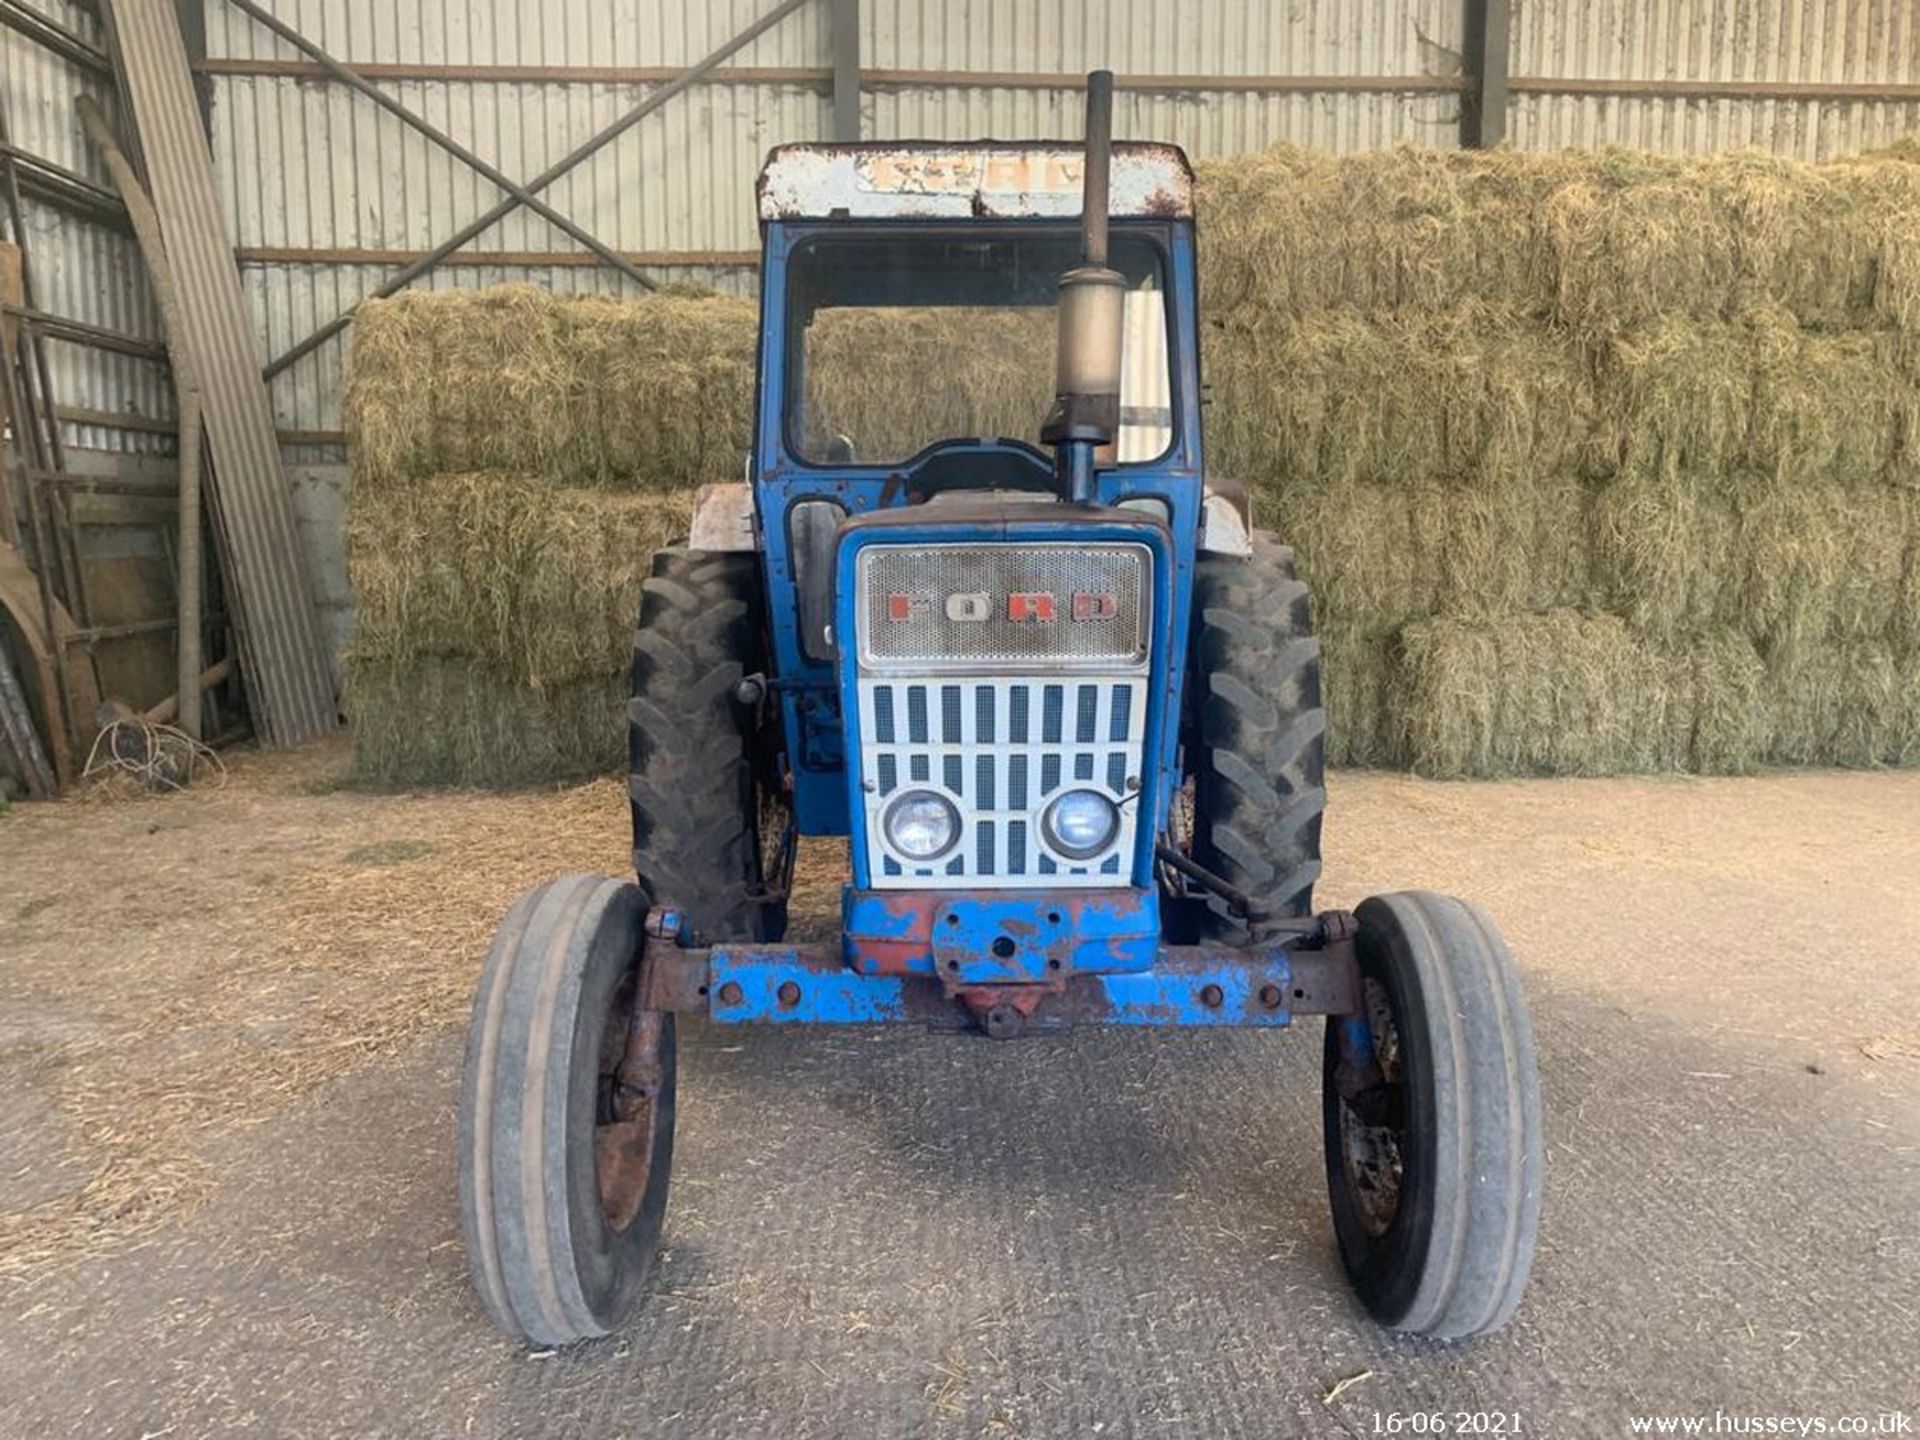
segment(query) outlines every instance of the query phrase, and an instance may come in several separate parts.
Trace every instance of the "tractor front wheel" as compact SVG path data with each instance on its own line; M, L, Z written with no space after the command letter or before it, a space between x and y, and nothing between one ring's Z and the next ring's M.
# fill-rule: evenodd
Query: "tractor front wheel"
M485 1307L500 1329L527 1344L562 1345L609 1333L638 1300L658 1250L667 1197L674 1136L676 1051L673 1015L636 1007L645 902L635 884L578 874L533 889L514 906L498 930L485 967L471 1019L459 1119L461 1212L471 1275Z
M1359 1296L1379 1322L1405 1332L1454 1339L1488 1333L1509 1320L1526 1285L1540 1216L1543 1150L1537 1063L1528 1017L1512 961L1491 922L1475 907L1446 895L1412 892L1373 897L1359 905L1357 945L1372 1054L1368 1066L1340 1042L1341 1019L1328 1020L1322 1091L1326 1160L1334 1223L1342 1261Z

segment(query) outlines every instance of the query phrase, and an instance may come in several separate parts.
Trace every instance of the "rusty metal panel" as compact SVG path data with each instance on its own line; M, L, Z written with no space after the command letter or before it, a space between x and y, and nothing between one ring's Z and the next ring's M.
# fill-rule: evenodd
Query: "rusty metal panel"
M162 333L142 260L131 236L28 196L23 198L36 301L48 313L158 341ZM11 29L0 27L0 91L17 148L103 186L111 183L81 132L72 107L79 94L93 94L112 114L114 106L103 77L58 56ZM163 363L50 339L46 348L55 403L74 410L172 420L172 386ZM166 442L150 430L67 424L62 433L69 446L151 452ZM35 11L96 47L103 43L97 17L69 0L34 0Z
M947 145L938 148L890 149L882 142L870 146L802 145L783 147L771 157L758 185L761 219L825 217L836 213L857 218L1018 218L1078 216L1081 206L1082 150L1068 145L1042 148L1012 144ZM1109 213L1121 216L1188 217L1192 212L1193 175L1183 157L1171 146L1124 142L1113 148Z
M221 557L256 729L267 743L286 744L334 730L338 724L328 647L323 639L260 369L259 340L246 307L215 193L215 183L172 0L119 0L115 7L129 94L181 304L182 342L195 354L206 403L206 422L214 463L211 506L222 538Z
M1920 131L1920 8L1910 0L1666 0L1651 7L1640 0L1538 0L1514 7L1509 132L1517 148L1548 149L1622 144L1679 154L1753 147L1808 161L1886 145ZM1554 88L1550 81L1587 82Z

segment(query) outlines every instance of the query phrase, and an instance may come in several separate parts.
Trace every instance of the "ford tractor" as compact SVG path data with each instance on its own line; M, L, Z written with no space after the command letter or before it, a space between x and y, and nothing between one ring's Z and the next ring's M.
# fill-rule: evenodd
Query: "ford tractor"
M757 182L763 249L754 430L745 481L702 490L687 546L659 551L641 588L629 715L633 878L567 876L525 894L504 918L479 981L466 1057L458 1144L465 1239L478 1292L497 1325L526 1343L551 1347L609 1333L642 1297L664 1230L675 1129L677 1025L913 1025L1010 1041L1091 1026L1284 1029L1303 1016L1324 1016L1323 1133L1334 1243L1363 1306L1385 1327L1434 1337L1473 1337L1506 1323L1525 1288L1541 1208L1542 1128L1534 1046L1516 970L1493 924L1468 902L1425 891L1374 895L1349 912L1313 909L1325 798L1320 653L1292 551L1252 524L1247 492L1204 464L1192 170L1175 146L1110 140L1111 76L1089 77L1085 142L793 144L773 149ZM838 934L823 944L786 939L790 886L801 837L847 837Z

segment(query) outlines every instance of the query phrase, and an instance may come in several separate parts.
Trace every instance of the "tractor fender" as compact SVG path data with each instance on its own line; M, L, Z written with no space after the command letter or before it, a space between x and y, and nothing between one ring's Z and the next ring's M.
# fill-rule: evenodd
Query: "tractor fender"
M742 481L705 484L696 490L688 543L689 550L710 553L755 552L754 504L750 486Z
M1201 554L1245 558L1252 555L1251 535L1253 527L1250 496L1245 486L1238 481L1222 477L1210 477L1205 481L1198 548Z

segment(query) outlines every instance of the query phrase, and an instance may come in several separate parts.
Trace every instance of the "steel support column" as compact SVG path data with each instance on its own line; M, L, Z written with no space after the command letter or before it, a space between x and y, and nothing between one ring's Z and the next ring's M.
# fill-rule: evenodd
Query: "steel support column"
M862 82L861 73L860 0L830 0L833 7L831 34L833 115L833 137L837 142L850 143L860 141L862 134L860 103Z
M1492 148L1504 142L1506 135L1511 17L1511 0L1468 0L1464 18L1463 54L1468 84L1461 105L1460 143L1468 148Z

